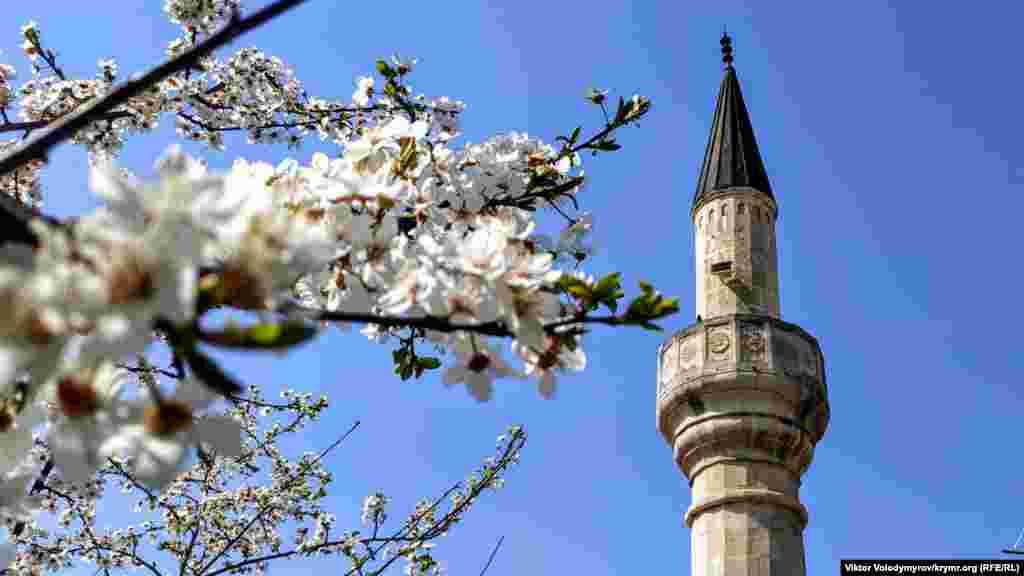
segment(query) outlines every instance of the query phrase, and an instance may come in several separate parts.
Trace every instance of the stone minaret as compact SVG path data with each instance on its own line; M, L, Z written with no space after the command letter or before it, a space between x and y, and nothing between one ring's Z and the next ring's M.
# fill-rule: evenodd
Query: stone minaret
M721 41L725 69L691 213L695 233L696 323L677 333L658 349L657 427L673 450L676 463L691 485L692 502L684 521L691 530L692 576L805 576L803 532L809 517L799 498L800 480L812 461L814 448L826 430L829 419L824 360L816 339L799 327L781 320L775 227L778 211L734 70L730 37L724 35Z

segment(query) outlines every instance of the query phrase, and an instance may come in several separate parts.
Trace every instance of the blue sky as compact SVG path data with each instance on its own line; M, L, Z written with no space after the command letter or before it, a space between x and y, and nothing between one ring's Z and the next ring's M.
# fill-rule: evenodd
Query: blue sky
M717 41L724 24L733 35L737 70L780 211L778 239L783 317L817 336L825 353L832 419L800 493L811 514L805 537L808 574L835 573L839 557L991 557L1014 542L1024 523L1017 435L1024 404L1016 306L1024 168L1016 35L1024 10L1018 3L885 3L456 2L383 5L314 0L233 46L254 45L291 63L312 94L348 97L354 76L371 72L374 59L397 51L421 59L414 80L419 91L466 100L464 142L513 129L550 139L582 122L586 131L599 128L599 115L581 99L590 86L650 96L655 107L638 129L624 130L619 153L588 161L589 186L580 201L595 214L600 251L588 271L622 271L630 287L643 278L682 300L682 313L664 324L670 331L686 327L693 319L693 243L688 214L721 74ZM523 423L531 436L522 461L501 493L487 498L438 547L452 574L478 573L498 537L506 537L489 575L568 573L591 574L689 572L689 533L681 524L691 493L654 426L655 350L665 335L625 330L596 330L587 340L587 372L561 381L556 399L544 402L532 385L504 382L492 403L480 406L461 389L446 390L437 376L403 384L390 374L390 348L368 344L360 335L334 332L286 358L256 357L232 364L241 376L273 390L286 386L331 394L329 419L294 445L296 451L321 448L358 418L363 426L329 462L337 478L331 498L342 527L357 525L361 497L379 488L392 496L399 518L421 497L438 494L492 451L495 437L510 423ZM162 1L38 2L6 5L5 60L26 71L17 49L19 25L34 17L68 73L92 76L97 58L115 56L124 74L158 63L175 30L161 14ZM84 152L67 145L55 153L43 179L48 207L61 215L90 207ZM166 130L134 140L121 161L143 174L170 140ZM226 166L237 156L278 161L285 152L229 140L227 152L207 156L212 166ZM272 574L303 574L319 562L276 566ZM99 523L120 521L123 509L102 510ZM301 160L324 147L313 145L298 153Z

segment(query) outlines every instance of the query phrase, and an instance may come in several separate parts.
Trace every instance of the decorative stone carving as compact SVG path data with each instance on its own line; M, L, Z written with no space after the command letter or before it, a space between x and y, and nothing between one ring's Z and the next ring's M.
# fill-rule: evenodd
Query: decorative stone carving
M686 372L694 370L698 367L697 356L697 344L694 340L690 339L680 343L680 372Z
M744 359L753 362L765 362L766 340L763 330L759 325L751 324L743 324L740 330L740 341Z
M708 332L707 341L708 350L712 359L719 360L724 358L731 345L731 340L727 331L723 328L718 328Z
M661 361L661 370L660 372L661 378L660 387L669 387L677 372L678 368L677 354L678 352L678 342L672 341L663 351Z

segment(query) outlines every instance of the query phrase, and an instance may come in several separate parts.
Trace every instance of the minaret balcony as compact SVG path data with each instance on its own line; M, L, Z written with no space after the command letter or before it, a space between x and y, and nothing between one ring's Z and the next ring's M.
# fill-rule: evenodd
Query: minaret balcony
M716 317L696 324L678 332L658 349L657 429L675 450L677 463L690 480L702 469L724 458L750 458L771 460L788 468L799 478L810 464L814 446L824 434L829 418L823 355L815 338L794 324L763 315L737 314Z

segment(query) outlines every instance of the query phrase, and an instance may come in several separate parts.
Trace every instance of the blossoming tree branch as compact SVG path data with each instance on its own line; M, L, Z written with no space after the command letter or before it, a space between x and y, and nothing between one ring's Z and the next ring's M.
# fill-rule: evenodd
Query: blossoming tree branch
M31 78L16 87L14 67L0 63L0 132L21 136L0 144L0 469L0 511L11 533L2 563L19 575L66 568L82 557L105 571L128 567L159 575L170 572L152 555L170 555L173 573L203 575L264 571L271 560L330 553L348 558L351 574L381 574L401 558L410 575L437 572L430 542L447 532L485 490L498 487L526 441L522 428L512 427L480 470L436 499L423 501L397 530L387 530L386 495L373 493L363 504L364 531L332 532L334 517L320 506L331 478L322 461L345 437L320 452L289 459L277 447L277 440L314 422L328 405L327 398L287 389L276 403L220 366L208 349L286 350L316 337L323 330L357 324L368 339L393 346L394 371L403 381L443 367L446 385L463 384L474 399L488 401L496 380L535 379L543 397L555 394L557 375L586 367L582 336L599 325L657 329L656 321L678 310L677 303L641 281L639 294L627 301L620 274L585 274L593 218L580 207L584 158L617 151L616 131L645 117L651 103L640 95L613 100L601 89L586 94L602 121L590 135L580 125L549 143L517 133L497 135L479 144L458 144L464 103L415 93L411 81L415 60L377 60L374 75L357 78L351 98L313 97L284 62L250 47L223 58L218 49L302 3L280 0L244 16L236 0L165 0L165 11L183 34L169 43L166 63L120 84L116 62L101 59L94 77L75 78L34 22L21 27L22 49L31 66ZM227 173L214 173L173 145L157 162L159 179L141 182L115 160L132 135L152 130L164 116L174 119L178 136L224 151L224 133L243 132L250 143L298 145L312 136L336 145L337 153L271 165L238 159ZM104 206L65 222L44 213L39 176L51 148L68 140L90 151L90 186ZM106 533L95 526L96 502L112 484L137 497L139 511L157 519ZM534 220L537 210L550 210L565 222L562 229L544 235ZM40 511L52 513L63 530L51 533L36 521ZM292 546L280 535L286 525L295 530ZM158 352L171 359L165 368L152 359Z

